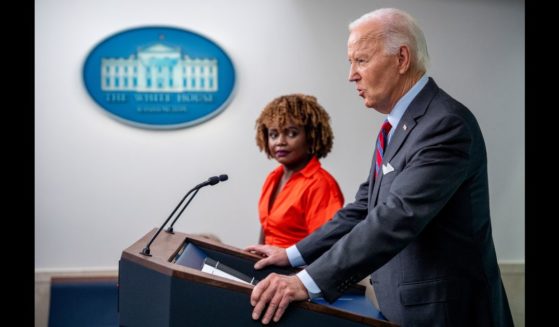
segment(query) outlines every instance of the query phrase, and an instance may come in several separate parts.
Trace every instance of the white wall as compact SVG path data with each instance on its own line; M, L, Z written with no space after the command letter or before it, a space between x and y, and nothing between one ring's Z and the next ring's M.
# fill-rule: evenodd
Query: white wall
M493 233L499 259L524 261L524 26L524 1L460 1L426 0L422 1L226 0L118 0L73 1L69 0L37 0L35 4L35 177L35 264L37 269L70 269L116 267L121 252L151 229L160 225L189 188L213 175L227 173L231 180L201 190L176 226L177 230L190 233L212 232L228 244L244 247L257 241L259 227L256 208L261 185L266 175L277 164L258 151L254 141L254 122L262 107L273 98L285 93L302 92L315 95L331 115L335 138L333 151L322 164L337 178L348 202L352 200L357 187L367 176L374 139L384 116L366 108L347 79L348 67L346 53L347 24L364 13L380 7L395 6L410 12L424 29L432 61L430 73L441 87L471 109L479 120L488 148ZM171 131L144 130L120 123L110 117L90 99L82 83L82 65L90 50L104 38L122 30L147 25L163 25L193 30L217 42L233 59L238 75L236 94L227 109L215 118L197 126Z

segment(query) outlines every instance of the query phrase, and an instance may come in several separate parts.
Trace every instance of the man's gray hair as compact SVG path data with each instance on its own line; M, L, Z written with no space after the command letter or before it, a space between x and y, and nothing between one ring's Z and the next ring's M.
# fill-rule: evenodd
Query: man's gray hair
M406 45L411 49L413 61L416 68L425 72L429 65L429 58L425 36L413 17L407 13L401 10L393 8L383 8L365 14L348 25L350 32L357 27L363 24L374 20L378 20L382 22L383 29L380 36L382 37L385 51L390 54L396 54L401 45Z

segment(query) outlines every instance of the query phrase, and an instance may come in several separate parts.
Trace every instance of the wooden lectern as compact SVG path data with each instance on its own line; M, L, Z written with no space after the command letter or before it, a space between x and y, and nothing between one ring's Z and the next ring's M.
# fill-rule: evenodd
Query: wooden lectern
M252 307L249 300L253 285L204 272L201 268L206 257L214 262L218 262L231 271L239 272L239 276L249 276L256 281L264 278L270 273L293 274L299 270L292 268L268 267L261 270L254 270L253 265L260 257L237 248L193 235L176 232L172 234L163 232L151 244L151 257L140 253L156 232L156 228L123 251L119 264L119 326L151 326L156 327L175 326L259 326L262 322L251 319ZM379 314L364 295L364 288L355 288L354 293L331 304L318 300L291 303L281 320L269 325L288 326L341 326L398 326L387 321L375 318Z

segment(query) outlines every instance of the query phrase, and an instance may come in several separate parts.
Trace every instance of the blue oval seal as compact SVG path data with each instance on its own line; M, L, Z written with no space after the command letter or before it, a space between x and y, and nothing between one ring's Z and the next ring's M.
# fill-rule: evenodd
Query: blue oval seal
M169 129L189 126L203 122L215 116L225 109L232 97L236 78L233 63L227 54L214 42L198 34L182 29L167 27L140 27L126 30L112 35L103 40L89 53L83 68L83 76L86 89L95 102L117 119L136 126L157 129Z

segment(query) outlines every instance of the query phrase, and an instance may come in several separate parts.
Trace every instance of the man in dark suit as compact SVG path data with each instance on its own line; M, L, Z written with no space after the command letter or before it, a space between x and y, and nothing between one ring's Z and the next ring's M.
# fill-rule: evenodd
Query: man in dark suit
M334 301L350 286L370 274L381 311L387 319L404 326L512 326L512 318L501 279L491 232L486 151L483 137L476 119L467 108L440 89L432 79L426 76L428 56L424 35L411 16L397 9L381 9L365 15L351 24L348 42L348 56L351 67L349 76L366 106L387 115L377 142L368 178L360 185L354 201L338 211L331 221L295 245L285 250L268 246L251 246L246 249L266 257L255 264L256 269L269 265L308 266L294 276L272 274L258 284L251 293L251 303L254 307L252 317L266 324L271 320L278 321L290 302L320 295L329 301Z

